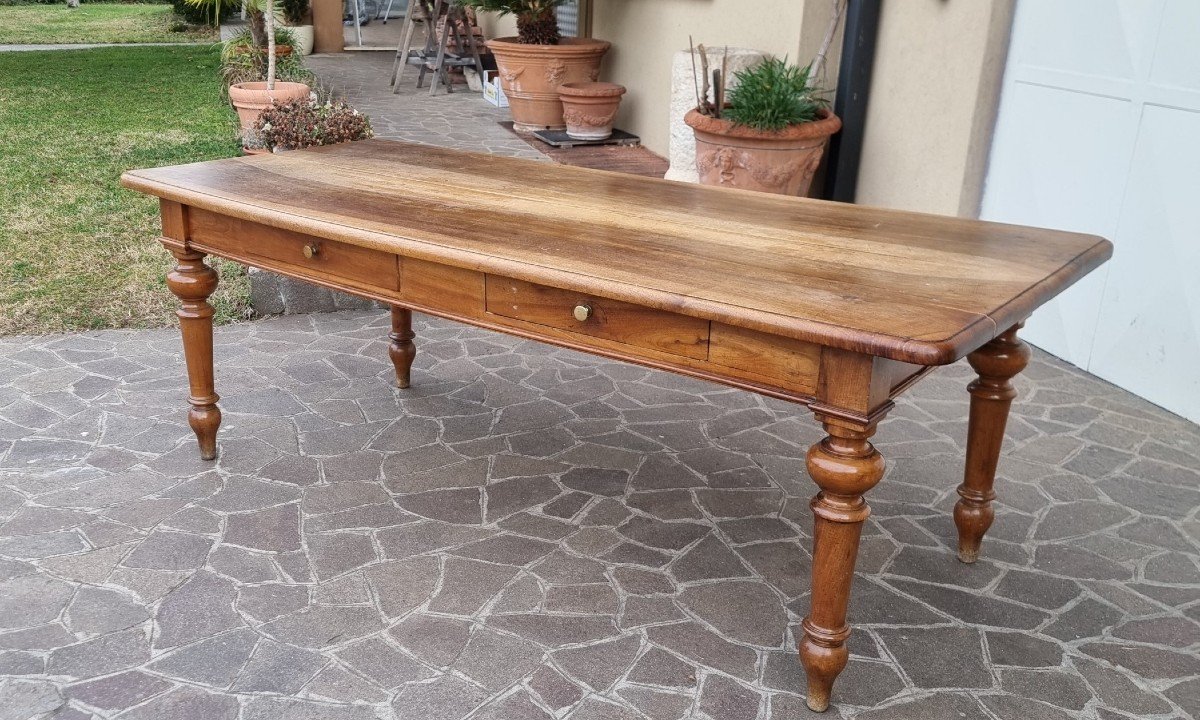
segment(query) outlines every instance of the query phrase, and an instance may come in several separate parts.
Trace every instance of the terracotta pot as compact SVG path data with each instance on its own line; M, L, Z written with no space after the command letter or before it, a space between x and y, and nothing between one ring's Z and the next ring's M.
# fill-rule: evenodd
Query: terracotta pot
M568 137L581 140L602 140L611 136L615 117L619 108L622 95L626 92L626 88L618 84L603 82L583 82L579 83L566 83L559 87L559 94L564 108L563 115Z
M243 154L248 156L255 155L267 154L271 154L271 151L265 148L251 148L243 146L242 150Z
M563 107L557 90L565 83L588 82L598 79L600 61L611 45L605 41L583 38L564 37L559 45L535 45L518 43L515 37L488 40L487 45L496 58L502 86L508 99L516 131L525 132L546 129L564 129Z
M267 90L267 82L252 82L233 84L229 89L230 99L238 113L242 130L248 130L252 128L260 113L275 102L284 103L309 96L310 88L306 84L292 82L276 81L274 90Z
M807 194L814 174L820 162L827 139L841 128L841 120L827 110L822 110L818 120L790 127L778 132L761 131L737 125L726 119L716 119L692 110L683 119L693 129L696 140L696 162L701 184L740 188L794 196Z
M275 50L275 55L277 58L289 55L293 52L292 46L284 44L277 44ZM234 54L241 55L248 54L251 50L246 47L239 47L234 50ZM266 52L264 48L257 51L265 56Z

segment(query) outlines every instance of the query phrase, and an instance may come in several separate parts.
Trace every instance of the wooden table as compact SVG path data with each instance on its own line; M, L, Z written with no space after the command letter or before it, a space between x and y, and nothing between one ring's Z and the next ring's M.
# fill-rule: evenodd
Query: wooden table
M954 512L961 561L973 562L992 519L993 482L1013 389L1010 379L1024 368L1031 353L1016 331L1033 311L1111 257L1110 242L1091 236L729 190L378 140L311 150L128 172L123 185L161 198L162 242L178 261L166 282L177 296L190 388L189 420L204 458L214 459L220 414L214 384L210 295L219 279L203 258L212 254L393 305L390 355L401 387L406 387L415 353L410 310L734 386L808 405L828 435L807 452L807 470L820 489L811 504L815 516L811 609L798 650L808 678L808 706L827 709L833 681L847 663L847 607L862 525L870 511L863 497L884 475L884 461L869 440L899 394L933 368L967 357L979 376L969 387L971 397L966 471Z

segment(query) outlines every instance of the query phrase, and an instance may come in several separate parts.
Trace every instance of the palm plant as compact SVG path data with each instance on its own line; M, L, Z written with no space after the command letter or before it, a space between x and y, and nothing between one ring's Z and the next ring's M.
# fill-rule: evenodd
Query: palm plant
M276 77L276 31L275 24L277 11L274 0L243 0L249 22L249 27L254 47L265 48L267 57L266 81L268 90L273 90ZM184 0L189 5L204 10L211 9L214 18L219 17L221 8L237 0ZM227 49L233 45L227 42Z
M299 25L303 22L307 14L309 7L309 0L281 0L281 12L285 20L290 24L294 26Z
M238 5L238 0L183 0L184 5L196 9L200 16L206 18L206 21L214 27L218 27L223 16L229 11Z
M556 7L563 4L569 0L460 0L461 4L479 10L498 13L502 15L516 15L519 41L524 44L557 45L561 39L558 27Z

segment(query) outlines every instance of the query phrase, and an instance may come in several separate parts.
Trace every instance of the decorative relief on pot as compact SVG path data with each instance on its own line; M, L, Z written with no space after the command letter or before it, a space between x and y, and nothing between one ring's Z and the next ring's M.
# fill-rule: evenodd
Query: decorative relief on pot
M548 84L552 87L556 87L562 84L565 78L567 70L567 64L560 58L554 58L547 64L546 71L546 79Z
M525 68L521 68L515 70L509 69L505 69L501 71L502 80L510 86L514 90L520 91L520 86L517 82L518 78L524 73Z
M697 151L697 167L702 175L717 171L720 184L736 185L736 170L744 170L754 182L765 188L783 189L795 178L803 172L812 173L816 171L821 159L819 153L793 160L782 164L769 162L750 153L723 146L707 146Z
M598 66L591 69L589 73L589 78L592 82L596 82L598 80L600 73L600 69Z
M721 184L732 184L735 178L734 171L738 166L736 153L732 148L708 146L697 152L697 167L702 175L718 169Z
M603 115L588 115L575 108L564 108L564 120L569 125L575 126L606 127L610 125L614 122L616 111Z
M782 189L793 178L807 166L811 164L811 158L803 158L779 165L763 162L756 162L755 158L746 153L742 153L738 164L749 173L754 180L763 186Z

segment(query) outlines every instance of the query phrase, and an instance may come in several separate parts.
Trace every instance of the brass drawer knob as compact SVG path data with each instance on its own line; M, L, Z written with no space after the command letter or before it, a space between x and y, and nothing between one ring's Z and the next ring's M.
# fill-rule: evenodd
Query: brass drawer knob
M576 320L580 322L586 322L591 316L593 311L590 305L580 304L575 307L573 313Z
M304 258L311 259L318 255L319 251L319 245L313 243L304 244L303 251Z

